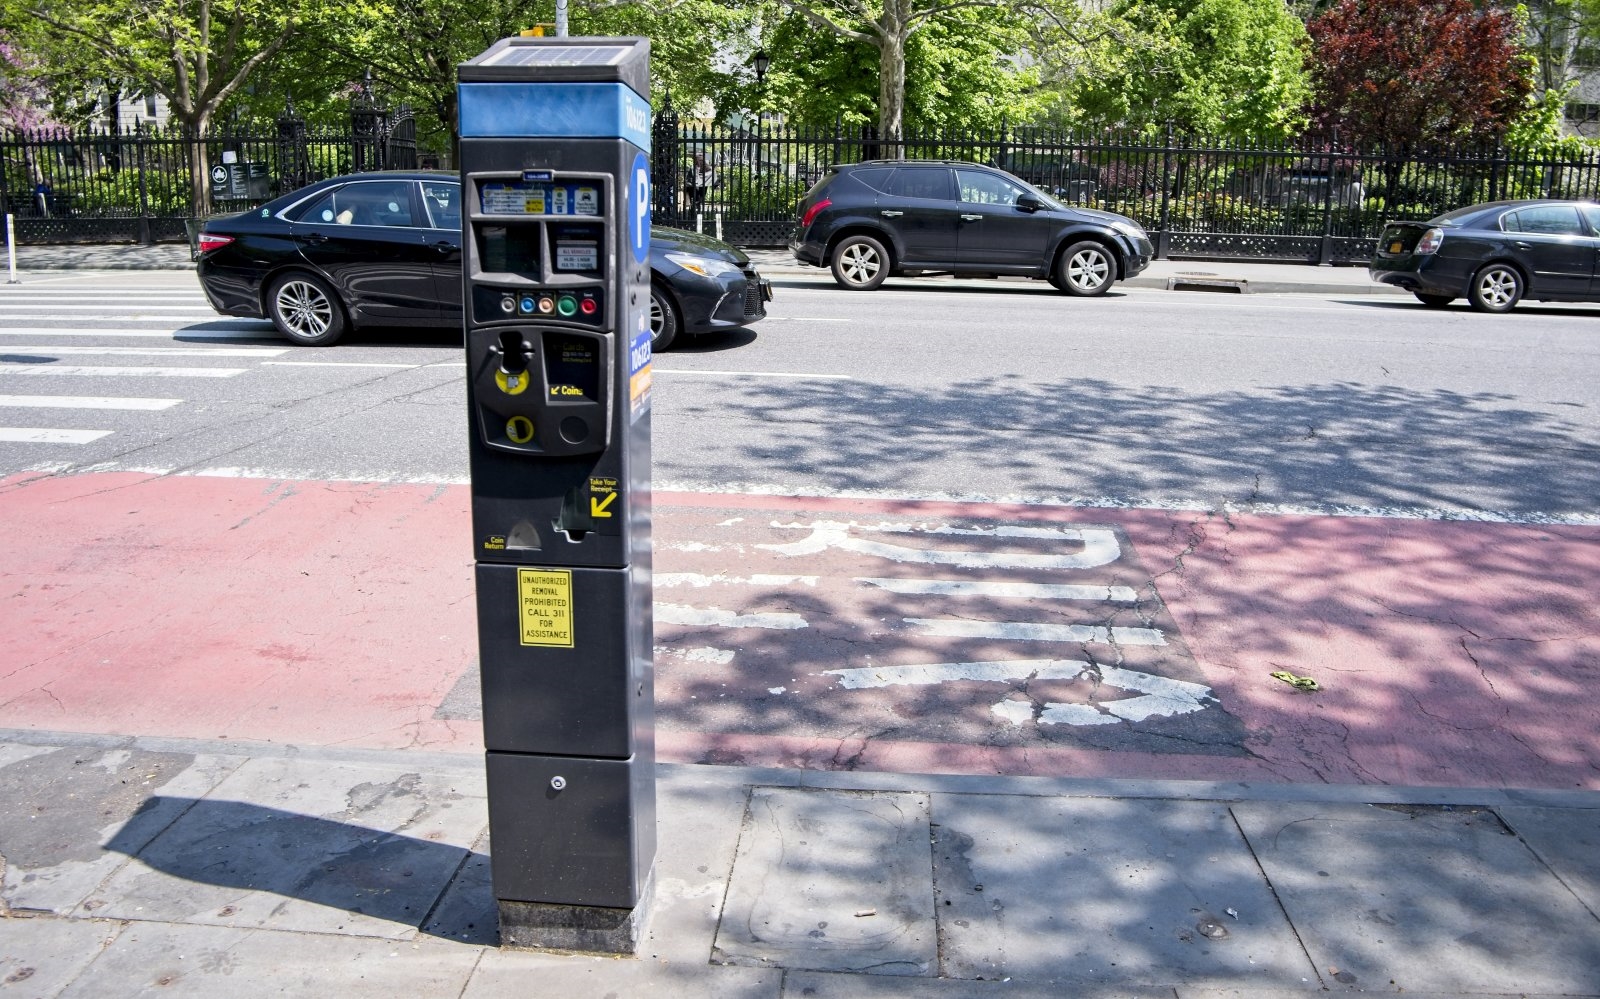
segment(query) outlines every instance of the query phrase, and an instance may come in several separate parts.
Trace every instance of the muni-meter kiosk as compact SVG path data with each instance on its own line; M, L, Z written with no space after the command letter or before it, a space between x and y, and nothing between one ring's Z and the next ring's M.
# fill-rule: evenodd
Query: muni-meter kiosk
M648 40L632 38L517 38L504 39L458 68L461 176L463 187L463 293L470 430L471 491L493 882L504 944L631 953L649 900L655 849L651 555L649 524L650 420Z

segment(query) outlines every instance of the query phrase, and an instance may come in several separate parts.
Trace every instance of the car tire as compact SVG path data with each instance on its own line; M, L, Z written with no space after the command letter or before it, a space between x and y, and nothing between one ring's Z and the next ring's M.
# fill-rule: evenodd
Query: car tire
M1491 313L1508 313L1521 298L1525 289L1523 277L1515 267L1502 262L1496 262L1483 266L1472 278L1468 296L1472 308L1477 311Z
M1428 307L1437 309L1446 307L1454 300L1454 296L1444 295L1430 294L1419 292L1414 292L1415 297L1424 305Z
M343 310L335 294L324 280L308 273L296 271L280 276L272 282L267 295L267 312L278 331L290 341L302 346L326 346L334 344L343 336L347 325Z
M1117 279L1117 262L1113 253L1101 243L1091 240L1082 240L1067 247L1058 257L1056 269L1056 286L1065 293L1077 297L1090 297L1104 294Z
M650 294L650 320L652 339L651 344L653 353L668 350L681 331L681 319L671 295L652 282Z
M831 269L836 282L842 287L851 290L872 290L878 288L888 276L890 259L884 244L874 237L863 235L852 235L841 241L833 251Z

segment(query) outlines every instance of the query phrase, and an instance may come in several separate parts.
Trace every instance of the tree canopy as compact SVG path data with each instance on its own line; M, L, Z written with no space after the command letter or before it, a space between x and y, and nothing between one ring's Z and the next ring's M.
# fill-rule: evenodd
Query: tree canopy
M1248 139L1278 138L1296 131L1304 122L1303 106L1312 92L1303 66L1304 28L1280 0L1118 0L1101 15L1099 28L1081 56L1085 65L1066 83L1064 117L1086 124L1154 129L1167 123L1208 134Z
M1310 64L1315 86L1314 117L1325 127L1339 126L1342 141L1359 147L1380 146L1401 151L1445 142L1496 142L1526 112L1533 87L1532 63L1522 45L1523 25L1517 13L1464 0L1342 0L1308 25L1313 45Z

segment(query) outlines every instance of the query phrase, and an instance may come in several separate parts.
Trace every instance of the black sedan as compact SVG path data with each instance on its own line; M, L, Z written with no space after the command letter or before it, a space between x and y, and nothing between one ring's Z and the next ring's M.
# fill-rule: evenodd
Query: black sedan
M199 236L198 278L213 308L226 315L271 319L280 333L298 344L314 346L333 344L351 327L392 325L461 327L461 186L455 173L422 171L356 174L322 181L241 214L208 220ZM772 290L740 250L707 237L678 230L653 228L650 251L653 349L662 351L677 337L745 326L762 318Z
M1597 264L1600 259L1600 205L1591 202L1546 199L1496 202L1459 209L1425 222L1392 222L1385 228L1368 270L1373 280L1409 290L1426 306L1439 308L1464 295L1475 311L1505 313L1525 298L1538 301L1600 301Z

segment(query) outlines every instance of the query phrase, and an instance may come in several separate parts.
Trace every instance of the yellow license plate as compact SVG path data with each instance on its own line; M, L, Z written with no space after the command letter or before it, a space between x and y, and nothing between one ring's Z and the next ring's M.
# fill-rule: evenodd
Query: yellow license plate
M1398 241L1390 243L1388 250L1392 254L1398 254L1402 252L1403 248L1403 244Z

